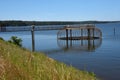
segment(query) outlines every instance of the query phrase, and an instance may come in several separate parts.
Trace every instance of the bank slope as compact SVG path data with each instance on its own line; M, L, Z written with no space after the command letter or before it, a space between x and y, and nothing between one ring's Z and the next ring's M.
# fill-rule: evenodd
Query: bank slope
M21 48L17 46L4 41L0 40L0 80L96 80L96 78L94 74L93 73L89 73L85 71L81 71L74 68L66 65L63 63L61 63L50 58L41 53L33 53L25 49Z

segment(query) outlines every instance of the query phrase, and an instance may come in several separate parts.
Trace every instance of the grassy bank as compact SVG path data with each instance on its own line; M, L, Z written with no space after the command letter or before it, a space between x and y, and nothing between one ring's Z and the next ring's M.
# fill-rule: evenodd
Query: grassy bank
M80 71L72 67L66 65L62 63L56 61L52 59L45 56L44 54L40 53L33 53L25 49L20 48L17 46L0 40L0 80L96 80L96 76L95 78L94 74L86 72L87 71Z

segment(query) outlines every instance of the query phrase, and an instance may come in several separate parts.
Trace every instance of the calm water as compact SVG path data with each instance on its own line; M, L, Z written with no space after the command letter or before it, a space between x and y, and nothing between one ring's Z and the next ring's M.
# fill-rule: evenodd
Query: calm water
M96 26L100 28L102 31L103 35L102 40L97 41L98 45L97 46L94 50L83 49L83 48L77 45L81 43L78 41L73 41L73 42L75 45L71 48L66 49L59 46L60 45L57 45L62 43L62 41L57 41L57 35L55 34L59 31L36 31L35 34L35 47L36 51L40 51L45 52L45 54L52 58L65 63L69 65L71 65L77 68L82 70L86 70L91 72L91 71L95 73L100 79L105 80L120 80L120 75L119 77L120 71L120 23L111 23L107 24L96 24ZM0 36L7 40L12 36L15 35L21 38L22 38L23 42L23 47L25 47L31 50L31 32L6 32L4 33L0 33ZM114 35L114 27L116 32Z

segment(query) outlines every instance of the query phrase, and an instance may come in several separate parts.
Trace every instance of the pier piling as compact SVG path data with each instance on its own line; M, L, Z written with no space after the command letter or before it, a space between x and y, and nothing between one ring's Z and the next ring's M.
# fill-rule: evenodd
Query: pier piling
M34 30L35 26L33 24L32 27L31 31L32 39L32 52L36 51L35 50L35 43L34 34Z

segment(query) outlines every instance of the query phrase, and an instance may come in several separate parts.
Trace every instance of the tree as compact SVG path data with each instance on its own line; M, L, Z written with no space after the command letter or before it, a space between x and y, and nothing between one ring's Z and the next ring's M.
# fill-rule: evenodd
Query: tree
M22 39L17 37L18 36L13 36L10 38L11 39L7 41L11 43L12 43L21 47L22 45Z

